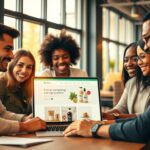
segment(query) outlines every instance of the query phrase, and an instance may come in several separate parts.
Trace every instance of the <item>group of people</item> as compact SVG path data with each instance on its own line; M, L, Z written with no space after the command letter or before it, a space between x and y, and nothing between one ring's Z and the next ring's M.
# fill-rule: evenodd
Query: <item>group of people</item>
M86 137L93 137L110 138L114 140L121 140L139 142L145 142L150 140L150 109L149 105L150 101L150 12L143 17L142 38L140 41L132 43L125 49L123 59L123 65L122 78L124 86L124 91L118 104L112 109L107 112L103 112L103 118L107 121L86 120L76 121L69 125L69 126L64 132L64 136L80 135ZM14 133L26 131L27 132L32 132L46 128L46 123L38 117L32 118L32 99L33 93L32 89L33 79L35 75L35 59L31 52L23 49L17 50L15 54L13 52L14 47L13 44L14 39L19 36L19 31L5 25L0 24L0 81L0 135L4 135ZM59 36L54 36L50 34L46 35L40 48L39 53L41 57L41 61L45 66L45 70L39 75L47 77L88 77L87 73L79 69L72 68L71 65L75 65L80 57L80 48L74 39L63 30L62 31Z
M2 24L0 24L0 120L0 125L3 125L0 131L0 135L10 134L16 132L25 131L30 132L46 128L46 123L38 117L34 118L32 116L32 111L33 83L33 78L35 75L35 59L31 52L23 49L20 49L13 53L14 46L13 45L14 39L19 36L19 31L17 30ZM88 76L86 72L76 68L72 68L71 65L75 65L80 57L80 49L78 45L75 40L71 36L66 34L65 30L62 30L59 36L55 36L48 34L43 41L40 48L39 53L41 57L41 61L45 66L45 70L41 74L41 76L50 77L80 77L80 76L84 77Z
M33 83L33 78L35 75L35 59L31 52L23 49L21 49L16 51L15 55L13 57L12 51L10 57L9 55L9 60L13 59L12 60L9 64L7 70L5 69L6 72L0 74L0 99L3 104L7 109L9 111L16 112L14 113L24 114L28 115L32 113L32 106L31 108L33 91L32 85ZM65 31L62 31L59 37L48 34L45 38L43 42L39 51L39 53L41 57L41 62L46 66L45 70L41 72L40 76L51 77L83 77L87 77L87 73L86 72L76 68L73 68L69 67L73 64L75 65L80 56L80 49L76 42L75 41L70 35L66 35Z
M69 136L78 135L86 137L105 138L110 138L114 140L121 140L135 142L146 142L150 140L150 127L149 129L150 121L150 105L149 107L150 101L150 12L145 15L143 19L142 32L142 39L136 43L132 43L125 49L124 56L124 63L122 77L123 77L124 89L122 96L117 105L112 109L107 112L103 112L103 119L108 119L105 121L85 120L73 122L64 132L64 136Z

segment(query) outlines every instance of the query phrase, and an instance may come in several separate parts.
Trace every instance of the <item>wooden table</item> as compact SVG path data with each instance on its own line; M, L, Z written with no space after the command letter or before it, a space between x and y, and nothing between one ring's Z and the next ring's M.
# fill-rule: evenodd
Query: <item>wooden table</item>
M90 138L72 137L48 137L54 140L53 142L50 142L37 145L33 146L27 148L27 150L145 150L146 146L146 144L133 143L117 141L113 141L108 139L98 139ZM0 146L0 150L25 150L25 148L18 147L12 146ZM33 135L23 135L23 137L36 137Z

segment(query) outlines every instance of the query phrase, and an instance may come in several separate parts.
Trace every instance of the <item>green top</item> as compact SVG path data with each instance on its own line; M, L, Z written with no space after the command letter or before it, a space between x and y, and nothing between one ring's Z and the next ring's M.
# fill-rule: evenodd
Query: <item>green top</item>
M15 88L11 90L6 86L6 81L3 80L5 79L0 79L0 99L5 107L6 107L7 110L18 114L27 114L27 115L31 113L32 113L32 109L31 105L27 103L27 99L24 94L22 89L18 87L19 88Z

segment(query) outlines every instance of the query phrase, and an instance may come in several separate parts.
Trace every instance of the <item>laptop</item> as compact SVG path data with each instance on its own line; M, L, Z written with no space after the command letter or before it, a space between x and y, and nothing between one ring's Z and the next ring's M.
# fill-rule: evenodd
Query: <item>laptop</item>
M89 119L96 120L100 120L102 119L101 114L101 108L99 86L99 82L98 78L73 78L41 77L34 77L34 82L33 86L34 90L33 105L33 114L35 118L37 116L46 121L47 125L47 127L46 131L40 131L36 132L37 137L38 136L63 136L63 132L67 127L70 123L76 120Z

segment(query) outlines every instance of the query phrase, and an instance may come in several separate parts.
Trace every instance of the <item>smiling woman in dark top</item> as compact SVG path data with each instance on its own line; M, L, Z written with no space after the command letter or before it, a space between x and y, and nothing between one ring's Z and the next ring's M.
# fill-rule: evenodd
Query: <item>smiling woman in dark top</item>
M32 112L31 101L33 93L32 90L33 78L35 71L35 61L33 56L31 53L31 52L24 50L18 50L15 55L13 60L10 63L8 67L8 71L1 77L0 82L0 98L3 104L7 109L9 111L14 112L20 114L29 114Z

